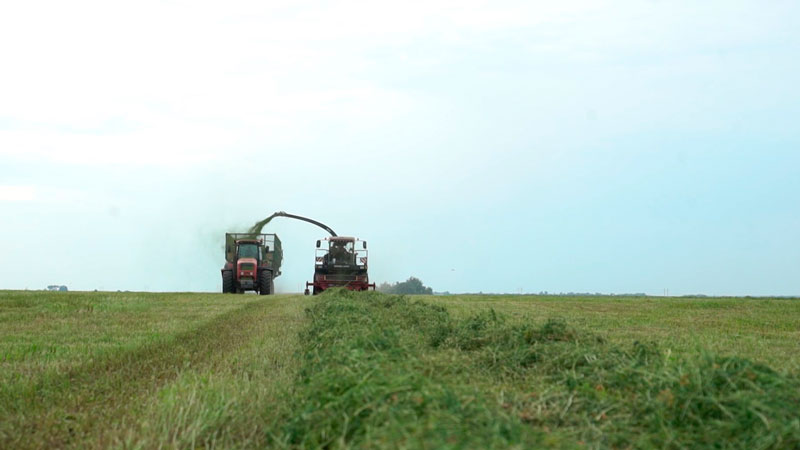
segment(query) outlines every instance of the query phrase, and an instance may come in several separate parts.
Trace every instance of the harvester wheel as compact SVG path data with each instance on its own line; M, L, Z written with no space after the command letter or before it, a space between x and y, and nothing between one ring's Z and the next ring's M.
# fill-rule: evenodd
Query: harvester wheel
M234 293L235 291L233 275L233 271L226 271L228 270L222 272L222 293Z
M259 295L269 295L273 293L273 287L272 276L270 272L266 270L260 272L259 277Z

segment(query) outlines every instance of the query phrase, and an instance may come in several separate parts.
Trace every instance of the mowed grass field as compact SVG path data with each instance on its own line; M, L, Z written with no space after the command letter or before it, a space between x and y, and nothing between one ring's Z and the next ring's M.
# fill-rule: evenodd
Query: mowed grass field
M455 315L466 316L477 310L492 308L516 321L543 318L564 318L571 326L598 334L612 342L624 344L636 341L656 341L665 348L683 353L704 350L710 350L720 354L735 355L768 364L777 369L800 371L800 299L740 298L624 297L620 296L584 297L550 296L509 296L467 295L463 296L429 297L430 301L445 306Z
M372 293L333 292L319 297L202 294L0 291L0 448L376 448L800 448L800 300L781 299L492 296L398 297Z

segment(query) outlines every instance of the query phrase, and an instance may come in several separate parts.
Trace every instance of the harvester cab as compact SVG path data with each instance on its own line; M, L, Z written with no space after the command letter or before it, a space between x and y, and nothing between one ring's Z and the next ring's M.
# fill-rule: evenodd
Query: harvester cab
M222 293L243 293L248 290L253 290L262 295L268 295L274 293L274 278L280 275L280 267L282 260L282 250L280 241L276 235L272 234L226 233L226 263L221 270L222 276Z
M367 264L368 259L367 242L353 237L333 236L317 241L315 262L314 281L306 283L305 294L318 294L331 287L344 287L350 290L361 291L375 288L375 283L369 284Z

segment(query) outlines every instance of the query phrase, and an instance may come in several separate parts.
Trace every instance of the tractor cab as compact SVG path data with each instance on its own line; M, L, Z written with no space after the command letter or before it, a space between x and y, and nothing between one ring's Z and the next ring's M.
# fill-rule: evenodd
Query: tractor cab
M370 284L368 279L367 270L368 255L366 242L353 237L334 236L316 241L316 251L314 281L307 283L306 295L311 292L308 288L313 287L313 293L317 294L331 287L345 287L351 290L366 290L370 288L374 289L374 283Z
M236 242L236 259L249 258L255 259L260 262L263 258L262 247L263 249L263 242L255 240L240 240Z
M362 241L352 237L342 237L336 236L317 241L317 250L316 259L318 264L330 270L338 268L350 270L358 269L360 267L365 269L367 260L366 241ZM356 243L361 245L361 249L357 249Z
M334 266L335 267L352 267L355 263L355 240L352 238L343 238L339 239L332 239L328 241L329 247L327 253L324 253L323 259L325 264Z

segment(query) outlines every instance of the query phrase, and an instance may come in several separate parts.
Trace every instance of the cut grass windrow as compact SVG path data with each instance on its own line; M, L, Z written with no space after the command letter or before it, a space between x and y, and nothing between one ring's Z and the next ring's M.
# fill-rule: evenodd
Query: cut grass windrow
M188 368L213 367L228 353L249 341L262 325L255 317L262 317L256 314L265 308L272 299L253 297L257 299L238 309L220 315L194 329L133 350L110 355L75 368L64 374L45 373L28 385L26 389L10 393L4 392L0 402L3 406L3 419L0 425L0 448L60 448L70 446L85 446L89 440L92 446L103 447L113 444L113 439L105 431L117 428L121 421L136 420L144 399Z
M673 355L651 342L620 346L572 328L560 320L510 324L492 310L454 319L445 308L406 298L379 294L331 291L308 310L309 327L301 336L303 351L296 391L284 402L291 406L274 428L272 445L297 448L394 447L421 448L523 448L527 447L656 448L800 448L800 383L795 375L782 374L746 359L709 354Z

